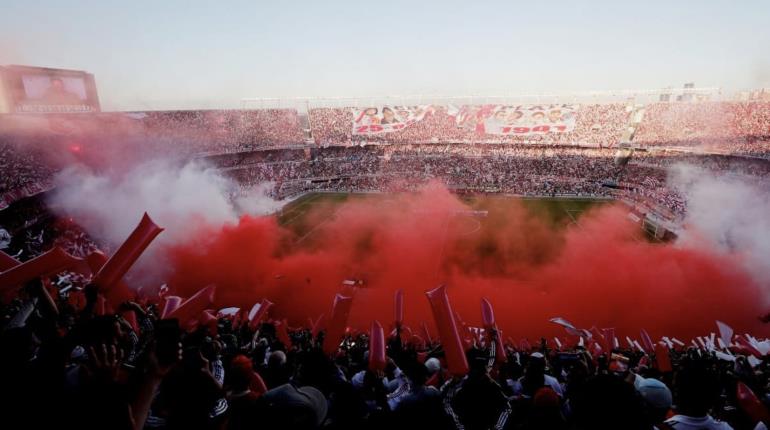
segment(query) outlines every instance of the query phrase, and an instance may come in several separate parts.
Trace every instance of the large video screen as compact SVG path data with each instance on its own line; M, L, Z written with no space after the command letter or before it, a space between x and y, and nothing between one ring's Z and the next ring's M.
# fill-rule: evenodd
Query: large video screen
M10 100L10 110L19 113L57 113L96 112L100 110L93 76L85 72L53 69L11 66L3 70L5 84Z

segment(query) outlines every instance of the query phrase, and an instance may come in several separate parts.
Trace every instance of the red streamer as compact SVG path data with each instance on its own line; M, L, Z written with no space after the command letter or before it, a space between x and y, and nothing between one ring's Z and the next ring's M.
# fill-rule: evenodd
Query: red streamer
M386 356L384 333L383 328L378 321L374 321L371 326L369 340L369 361L368 365L370 370L377 371L377 370L382 371L385 369L387 361Z
M397 327L399 327L403 324L404 316L404 309L403 290L400 289L395 292L394 315L394 320Z
M770 424L770 414L767 409L756 396L751 389L742 382L738 382L736 397L740 408L752 419L753 423L756 423L761 421L766 424Z
M655 351L655 346L646 330L642 329L640 333L641 341L642 342L641 346L644 348L645 352L649 354Z
M122 279L121 279L112 286L112 288L102 288L97 284L100 291L114 308L124 302L132 299L134 295ZM103 253L99 251L94 251L86 257L86 262L92 273L96 274L105 265L108 260L107 256Z
M668 347L662 343L658 343L655 347L655 358L657 363L657 367L660 372L671 372L673 369L670 358L669 353Z
M33 259L17 265L1 273L0 274L0 291L5 291L22 285L36 278L48 275L52 275L60 272L64 270L75 268L81 264L83 260L72 256L57 246Z
M469 370L466 356L465 355L463 345L446 291L446 287L442 285L432 290L426 292L436 323L445 353L448 369L451 374L457 376L465 375Z
M0 251L0 272L8 270L20 264L18 261L9 255L2 251Z
M331 317L326 332L323 344L323 352L329 355L337 351L340 341L344 335L347 322L352 304L352 297L348 297L337 294L334 300Z
M218 320L215 315L208 311L203 311L199 320L200 324L208 328L210 334L215 335L217 334L218 324Z
M288 333L288 324L287 319L284 318L282 321L275 323L277 336L278 340L288 349L291 349L292 343Z
M109 290L122 279L125 274L133 265L139 257L154 239L163 229L159 227L151 220L149 216L145 213L138 225L125 241L100 269L93 279L93 283L97 285L101 290Z
M482 323L485 329L489 330L495 326L495 318L493 309L491 304L486 298L482 298L481 303L481 307Z

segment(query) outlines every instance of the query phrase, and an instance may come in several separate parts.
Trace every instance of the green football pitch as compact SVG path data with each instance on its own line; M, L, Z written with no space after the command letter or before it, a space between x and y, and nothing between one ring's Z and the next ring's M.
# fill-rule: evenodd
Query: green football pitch
M490 216L496 216L521 205L533 215L556 228L562 228L569 225L579 224L581 215L590 208L599 205L610 203L610 200L581 199L571 198L536 198L495 195L462 195L457 196L473 210L488 211ZM332 220L342 204L351 201L365 199L372 200L376 204L384 204L393 199L394 194L364 193L313 193L304 195L284 206L277 215L279 224L293 231L298 238L309 238L317 230L323 228L323 224ZM480 228L484 228L482 218Z

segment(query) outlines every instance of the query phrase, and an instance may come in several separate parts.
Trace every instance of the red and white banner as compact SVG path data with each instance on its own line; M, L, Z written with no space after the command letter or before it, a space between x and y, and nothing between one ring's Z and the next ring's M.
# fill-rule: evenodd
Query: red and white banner
M362 109L354 108L352 109L354 120L352 126L352 135L372 135L397 131L405 128L423 119L428 112L432 111L431 105L420 105L418 106L390 106L368 107Z
M450 107L449 112L454 115L457 127L483 134L506 135L532 135L552 133L566 133L574 130L578 106L569 104L544 104L540 105L466 105L458 108Z

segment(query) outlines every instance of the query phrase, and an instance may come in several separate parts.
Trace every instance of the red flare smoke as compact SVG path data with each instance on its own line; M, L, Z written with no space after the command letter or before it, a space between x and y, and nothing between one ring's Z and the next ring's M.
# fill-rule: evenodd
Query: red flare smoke
M496 306L495 324L514 339L560 336L564 329L547 321L557 314L579 327L615 327L616 336L635 338L643 327L655 338L663 336L687 338L709 331L715 319L730 321L736 332L750 332L761 327L755 316L765 312L762 290L744 271L737 257L706 249L648 243L640 238L639 226L628 222L624 206L608 204L590 210L579 217L579 225L553 225L520 202L507 200L502 210L496 198L478 200L490 209L479 231L477 221L452 213L469 208L444 189L434 188L424 192L389 196L379 199L352 199L338 206L331 218L326 204L319 204L304 217L306 225L323 224L297 246L298 235L278 225L274 217L243 217L238 223L190 229L190 241L166 249L172 272L168 283L174 292L189 295L207 284L218 284L217 305L246 307L263 297L276 303L270 314L298 325L327 311L328 299L340 291L340 282L355 275L366 279L367 288L356 288L356 306L350 310L350 326L366 329L372 320L387 321L394 319L392 303L396 290L403 289L404 324L419 328L424 321L433 326L430 306L422 298L423 286L442 283L451 287L454 309L471 326L482 326L478 305L483 296Z

